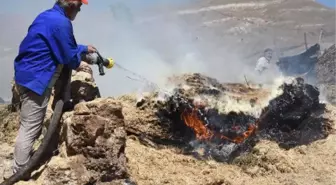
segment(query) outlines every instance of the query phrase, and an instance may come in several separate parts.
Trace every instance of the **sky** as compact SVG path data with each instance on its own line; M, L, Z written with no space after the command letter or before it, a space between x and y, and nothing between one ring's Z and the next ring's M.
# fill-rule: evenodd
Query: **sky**
M321 3L321 4L331 8L335 8L336 4L335 6L336 2L335 0L317 0L317 2Z
M83 9L90 9L90 12L95 11L108 11L109 9L109 5L120 2L130 5L133 7L141 8L145 8L159 4L165 4L169 2L169 4L177 4L186 3L191 1L193 0L89 0L89 4L90 5L86 6L83 5ZM51 5L56 1L54 0L32 0L28 1L22 0L9 0L11 1L7 1L0 6L0 13L25 13L32 14L33 12L38 13L36 12L42 11L47 7L53 6ZM18 8L17 4L20 4L20 8Z

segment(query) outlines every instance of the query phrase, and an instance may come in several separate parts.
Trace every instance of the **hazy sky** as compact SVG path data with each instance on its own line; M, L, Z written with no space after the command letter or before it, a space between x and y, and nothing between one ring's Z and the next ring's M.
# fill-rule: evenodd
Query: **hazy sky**
M0 9L0 13L6 12L9 13L24 13L33 14L43 10L47 7L52 5L55 1L56 0L32 0L28 1L22 0L9 0L11 1L7 1L1 5ZM84 9L88 9L90 12L95 11L105 11L109 10L109 5L110 5L117 2L121 2L131 4L140 8L146 7L169 2L170 3L180 3L188 1L186 0L133 0L89 0L89 5L87 6L82 5ZM18 4L19 6L21 8L18 8Z
M318 0L316 1L328 7L332 7L335 8L336 1L334 0Z

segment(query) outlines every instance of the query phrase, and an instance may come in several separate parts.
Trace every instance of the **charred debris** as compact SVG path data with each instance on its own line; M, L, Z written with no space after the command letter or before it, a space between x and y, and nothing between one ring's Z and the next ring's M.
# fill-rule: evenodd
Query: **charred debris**
M297 55L284 57L280 57L277 65L284 75L294 79L290 82L283 83L278 89L282 93L267 100L262 106L260 99L271 96L265 90L257 85L251 88L255 84L223 84L212 78L197 73L178 76L171 79L174 83L178 81L178 85L173 94L163 100L153 104L153 99L139 101L136 106L141 109L149 105L150 111L155 111L161 127L169 133L169 138L151 138L154 143L183 148L183 153L190 154L200 158L210 157L220 161L230 162L236 157L251 150L255 144L262 140L271 140L278 143L281 148L288 149L302 145L306 145L314 141L326 138L332 130L330 121L322 116L326 109L324 104L320 102L320 90L314 85L321 72L321 63L333 63L332 47L326 51L320 56L320 45L316 44ZM206 100L210 99L215 102L221 102L223 96L252 110L256 107L260 107L261 114L253 114L245 108L240 110L230 108L230 102L222 102L226 108L224 112L220 108L208 105ZM335 76L328 72L324 77ZM207 97L199 102L198 98L202 96Z
M244 111L230 111L223 113L215 107L211 107L206 100L198 101L195 97L203 96L218 101L224 96L228 94L241 94L241 97L236 97L235 101L243 101L248 102L251 109L259 103L259 99L265 92L260 88L251 88L241 84L221 84L214 79L197 74L185 75L181 77L188 88L183 87L182 85L175 89L174 94L166 98L165 102L159 101L155 106L156 114L159 119L159 124L170 133L169 139L163 142L156 140L153 142L173 146L182 149L182 153L195 156L200 159L212 158L218 161L225 162L230 162L238 156L250 151L256 143L262 139L271 140L277 142L281 148L287 149L301 145L305 145L320 139L326 138L331 129L328 121L319 116L325 111L325 105L319 103L319 92L317 88L309 84L305 83L303 78L296 78L290 83L283 83L279 88L282 92L282 94L270 100L268 106L263 107L260 115L256 116ZM137 105L141 107L144 102Z

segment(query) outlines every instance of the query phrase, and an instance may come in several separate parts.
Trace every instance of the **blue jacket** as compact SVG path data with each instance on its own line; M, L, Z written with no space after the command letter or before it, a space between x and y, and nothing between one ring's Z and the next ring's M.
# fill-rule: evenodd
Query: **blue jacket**
M73 29L71 21L65 16L65 12L59 5L55 4L52 8L39 14L30 26L27 34L21 43L19 48L19 52L14 62L15 78L16 83L33 91L40 95L42 95L48 86L51 79L56 70L58 64L63 64L72 69L76 69L80 65L81 59L81 54L87 52L87 46L77 44L73 34Z

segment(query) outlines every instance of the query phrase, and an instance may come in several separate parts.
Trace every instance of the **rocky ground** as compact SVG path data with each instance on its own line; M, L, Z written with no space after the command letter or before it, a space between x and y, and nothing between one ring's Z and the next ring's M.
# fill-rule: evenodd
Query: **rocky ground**
M156 184L198 184L202 185L237 184L319 184L328 185L335 184L336 151L334 144L336 140L335 125L336 108L329 104L319 103L319 94L314 87L303 83L299 79L277 80L272 85L242 84L224 84L212 78L199 74L188 74L172 77L167 81L176 88L168 94L149 92L140 97L132 94L118 97L99 98L99 92L94 82L90 68L86 66L73 73L74 92L72 97L77 100L74 109L63 114L58 154L34 173L31 180L26 182L21 181L17 184L137 184L141 185ZM6 176L10 171L13 147L18 126L18 111L2 104L0 115L1 122L0 157L0 176ZM201 137L197 140L197 135L204 136L209 133L217 133L218 137ZM201 113L194 117L189 111L196 107ZM45 121L47 125L53 110L49 109L47 117ZM240 137L244 137L243 142L232 142ZM41 142L42 136L35 146L35 149ZM246 133L252 127L254 132Z

